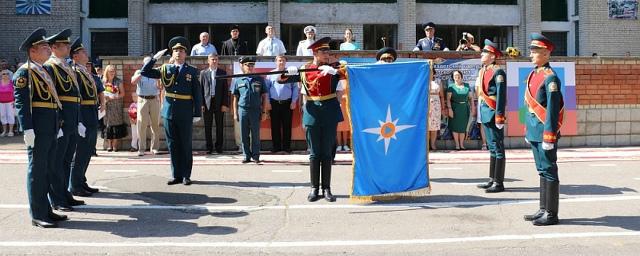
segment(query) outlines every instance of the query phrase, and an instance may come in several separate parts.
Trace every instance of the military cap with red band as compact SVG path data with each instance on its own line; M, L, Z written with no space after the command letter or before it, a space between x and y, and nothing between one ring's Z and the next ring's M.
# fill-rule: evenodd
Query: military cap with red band
M502 52L498 49L498 45L494 43L488 39L485 39L484 43L485 45L483 49L482 50L483 52L487 52L492 53L496 55L496 57L500 57L502 56Z
M541 34L537 33L533 33L530 35L531 41L529 49L546 49L550 51L551 52L555 49L555 45L547 38Z

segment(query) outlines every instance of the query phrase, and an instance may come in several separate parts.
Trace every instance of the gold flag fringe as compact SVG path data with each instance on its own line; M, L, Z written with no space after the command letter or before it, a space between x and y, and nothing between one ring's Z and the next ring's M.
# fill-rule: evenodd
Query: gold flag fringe
M431 192L431 186L415 190L403 192L390 193L386 194L367 196L358 196L350 195L349 203L370 203L378 201L390 201L404 199L413 199L417 197L421 197L429 195Z

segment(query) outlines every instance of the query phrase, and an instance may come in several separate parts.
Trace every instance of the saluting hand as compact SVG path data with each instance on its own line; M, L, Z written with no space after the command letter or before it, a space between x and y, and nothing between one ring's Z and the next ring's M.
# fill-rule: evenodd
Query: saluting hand
M153 59L157 60L163 56L167 50L168 49L164 49L159 51L153 56Z

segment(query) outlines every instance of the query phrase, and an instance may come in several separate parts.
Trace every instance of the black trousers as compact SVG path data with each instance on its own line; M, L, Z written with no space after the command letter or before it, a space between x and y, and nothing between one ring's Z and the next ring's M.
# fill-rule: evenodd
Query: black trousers
M272 151L276 152L284 150L285 151L291 151L291 146L290 148L291 140L292 114L292 110L290 108L291 103L291 99L287 100L279 101L271 99L270 101L272 108L270 113L271 127L271 134L273 146Z
M206 106L203 115L205 130L206 147L209 152L214 150L219 153L222 152L223 142L223 130L224 112L219 110L207 109L206 110ZM212 138L212 126L215 119L216 134L215 147L214 149L214 144ZM211 105L213 106L214 102L212 100Z

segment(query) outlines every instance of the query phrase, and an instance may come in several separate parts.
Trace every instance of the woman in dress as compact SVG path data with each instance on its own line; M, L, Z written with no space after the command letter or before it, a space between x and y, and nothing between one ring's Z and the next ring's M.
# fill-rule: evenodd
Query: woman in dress
M444 93L441 84L435 81L435 70L432 64L431 69L431 80L429 84L430 91L429 94L429 105L428 128L429 134L428 134L430 145L430 150L436 150L436 142L439 130L440 130L442 114L444 110L443 104L444 100Z
M105 137L107 140L107 151L118 151L118 139L125 137L127 133L127 129L124 118L123 107L124 88L123 85L122 80L116 77L116 73L115 66L111 65L105 66L102 82L104 86L104 95L106 102L106 112L105 119L106 131Z
M447 100L449 108L448 109L449 122L448 126L452 131L455 144L456 150L465 149L464 142L470 115L470 111L475 116L475 109L472 94L468 83L464 83L462 73L457 70L452 73L452 77L454 81L447 89Z
M359 45L355 42L355 38L354 38L352 29L348 28L345 30L344 37L344 42L340 44L340 49L338 50L361 50Z

